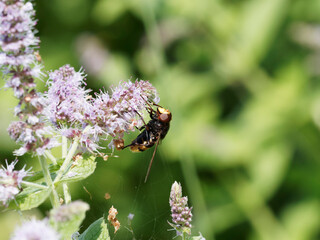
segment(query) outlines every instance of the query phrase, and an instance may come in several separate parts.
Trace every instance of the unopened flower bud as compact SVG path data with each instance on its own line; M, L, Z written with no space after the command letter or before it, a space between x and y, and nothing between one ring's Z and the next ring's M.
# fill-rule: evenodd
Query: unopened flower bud
M170 203L172 220L175 224L174 227L177 232L181 234L184 232L190 235L191 233L191 225L190 223L192 219L191 220L192 213L191 215L191 210L188 206L187 204L188 198L186 197L182 197L182 188L180 183L174 182L171 189L169 203Z

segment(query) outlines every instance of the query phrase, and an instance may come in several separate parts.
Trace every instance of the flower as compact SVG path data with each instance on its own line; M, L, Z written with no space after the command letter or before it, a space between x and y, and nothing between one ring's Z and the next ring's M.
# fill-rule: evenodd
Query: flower
M33 76L35 72L38 76L42 75L41 72L42 67L35 63L34 47L37 47L40 41L35 35L35 28L36 22L33 18L35 14L32 4L29 2L25 3L21 0L12 1L8 0L0 1L0 47L2 52L0 54L0 64L5 74L11 74L6 84L7 87L13 88L15 96L18 98L22 98L25 94L29 93L28 89L35 87ZM33 70L33 65L35 69Z
M48 91L45 95L47 105L45 110L45 114L50 121L58 128L65 126L81 126L84 124L86 117L91 109L91 105L88 99L90 90L86 90L83 85L85 84L85 76L82 70L77 72L70 65L66 65L53 72L49 73L49 79L46 84L49 86Z
M33 239L42 240L58 240L60 239L60 235L49 225L47 220L37 220L33 219L31 220L23 223L20 227L16 228L11 238L11 240L35 240Z
M56 222L65 222L75 218L75 216L85 213L88 209L89 211L89 205L86 203L79 200L77 201L75 201L68 204L63 205L56 209L53 209L50 214L51 215L50 217Z
M66 65L50 73L48 83L48 91L44 96L45 100L47 104L44 110L44 114L48 120L52 123L60 134L71 140L77 139L83 150L87 150L92 153L97 152L102 148L98 143L103 136L105 141L110 136L117 140L122 139L124 132L133 131L143 123L140 116L140 112L145 109L147 105L146 101L150 100L157 103L159 99L156 89L147 81L124 82L120 83L118 87L113 88L111 95L102 91L94 97L89 96L90 90L85 90L85 74L81 69L77 72L70 65ZM114 147L114 143L112 140L108 146ZM14 136L17 136L16 131L12 131Z
M31 3L20 0L2 0L0 4L0 67L6 80L6 87L13 89L15 97L18 98L19 102L14 111L15 115L19 118L19 121L14 122L10 125L8 130L10 135L14 140L22 145L19 149L15 151L16 156L22 155L29 151L38 155L43 155L45 151L57 145L56 139L49 136L52 134L52 129L46 126L43 121L42 112L44 108L44 100L41 94L36 91L35 78L39 78L43 77L42 66L37 59L39 55L35 50L39 44L39 40L35 35L35 28L36 22L34 19L35 12Z
M23 144L20 148L14 151L15 155L20 156L24 154L29 151L35 153L39 155L43 155L45 151L59 145L58 141L53 137L48 137L53 134L53 129L49 126L47 126L37 118L33 116L33 117L29 116L28 122L19 121L12 122L8 127L8 131L11 138L17 142ZM29 121L36 124L28 124Z
M32 20L35 14L32 4L29 2L25 3L21 0L13 1L5 0L0 2L0 46L2 50L5 54L1 54L1 65L14 66L18 66L29 67L34 60L33 48L39 44L39 39L35 37L34 32L34 26L36 25L36 21Z
M171 189L169 201L171 209L171 212L172 220L174 224L172 224L177 231L177 233L181 235L184 232L189 234L190 236L191 232L191 225L192 217L191 208L188 207L188 199L186 196L182 198L182 189L181 184L175 181L172 186Z
M26 171L24 166L22 170L14 170L14 168L17 162L17 160L16 160L12 162L12 163L8 165L7 160L6 162L7 168L3 167L0 170L0 201L3 205L7 205L8 201L12 200L20 191L20 185L22 181L23 178L27 176L29 172L28 170Z
M134 131L136 127L142 126L143 123L139 115L142 110L147 106L146 100L150 100L158 104L159 98L156 89L147 81L139 80L134 82L129 81L120 83L118 87L112 89L112 96L105 92L100 92L93 101L94 122L110 135L115 138L122 138L122 133L130 130Z

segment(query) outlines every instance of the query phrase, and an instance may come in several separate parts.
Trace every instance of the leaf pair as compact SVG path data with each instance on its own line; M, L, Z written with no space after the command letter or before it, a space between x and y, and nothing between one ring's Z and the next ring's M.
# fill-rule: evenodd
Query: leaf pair
M11 201L9 205L9 209L18 209L23 211L31 209L37 207L46 200L49 196L51 192L51 188L43 189L36 187L26 187L22 192L17 195L15 200ZM96 167L95 157L91 156L87 157L79 158L72 163L64 174L60 181L56 183L57 185L63 183L68 183L82 180L86 178L91 175L94 171ZM44 182L43 178L43 174L41 170L41 172L36 172L33 176L28 178L27 181L35 181L39 183L37 184ZM59 170L56 165L51 165L49 168L50 174L53 180Z

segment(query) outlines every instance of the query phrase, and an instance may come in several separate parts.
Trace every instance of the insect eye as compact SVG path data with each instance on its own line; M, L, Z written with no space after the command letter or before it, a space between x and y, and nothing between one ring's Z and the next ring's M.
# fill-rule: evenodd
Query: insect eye
M159 120L163 122L169 122L171 119L171 114L160 114L159 116Z

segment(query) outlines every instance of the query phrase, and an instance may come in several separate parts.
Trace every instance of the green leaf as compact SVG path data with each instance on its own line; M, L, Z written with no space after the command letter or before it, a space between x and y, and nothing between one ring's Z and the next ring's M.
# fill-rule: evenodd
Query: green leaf
M176 225L172 223L171 224L168 220L168 224L176 231L179 232L184 235L187 234L187 235L191 235L191 228L189 227L181 227L178 225Z
M91 175L94 171L96 167L95 157L94 156L90 156L88 157L84 156L78 158L74 161L72 165L67 171L59 182L70 182L79 181L84 179Z
M22 210L22 211L31 209L37 207L47 199L51 191L48 187L48 189L40 189L33 187L29 187L27 188L26 188L20 193L16 196L15 200L11 201L9 205L10 210L11 209L18 209Z
M109 231L108 233L107 225L102 217L93 223L79 236L79 240L110 240Z
M205 238L201 235L203 234L199 233L199 236L194 236L193 235L192 240L205 240Z
M61 234L62 238L67 240L71 239L72 234L78 231L80 226L80 225L85 217L85 212L89 209L89 205L87 203L80 201L74 201L69 204L60 206L60 207L56 209L52 209L50 212L50 224Z
M24 180L30 182L34 182L38 181L44 177L43 175L43 171L38 171L33 173L32 172L32 176L27 176L29 177L24 178ZM58 163L58 165L54 165L52 164L50 165L49 166L49 170L51 174L52 179L54 179L55 176L57 171L58 171L60 167ZM61 162L61 161L62 160L58 161Z

